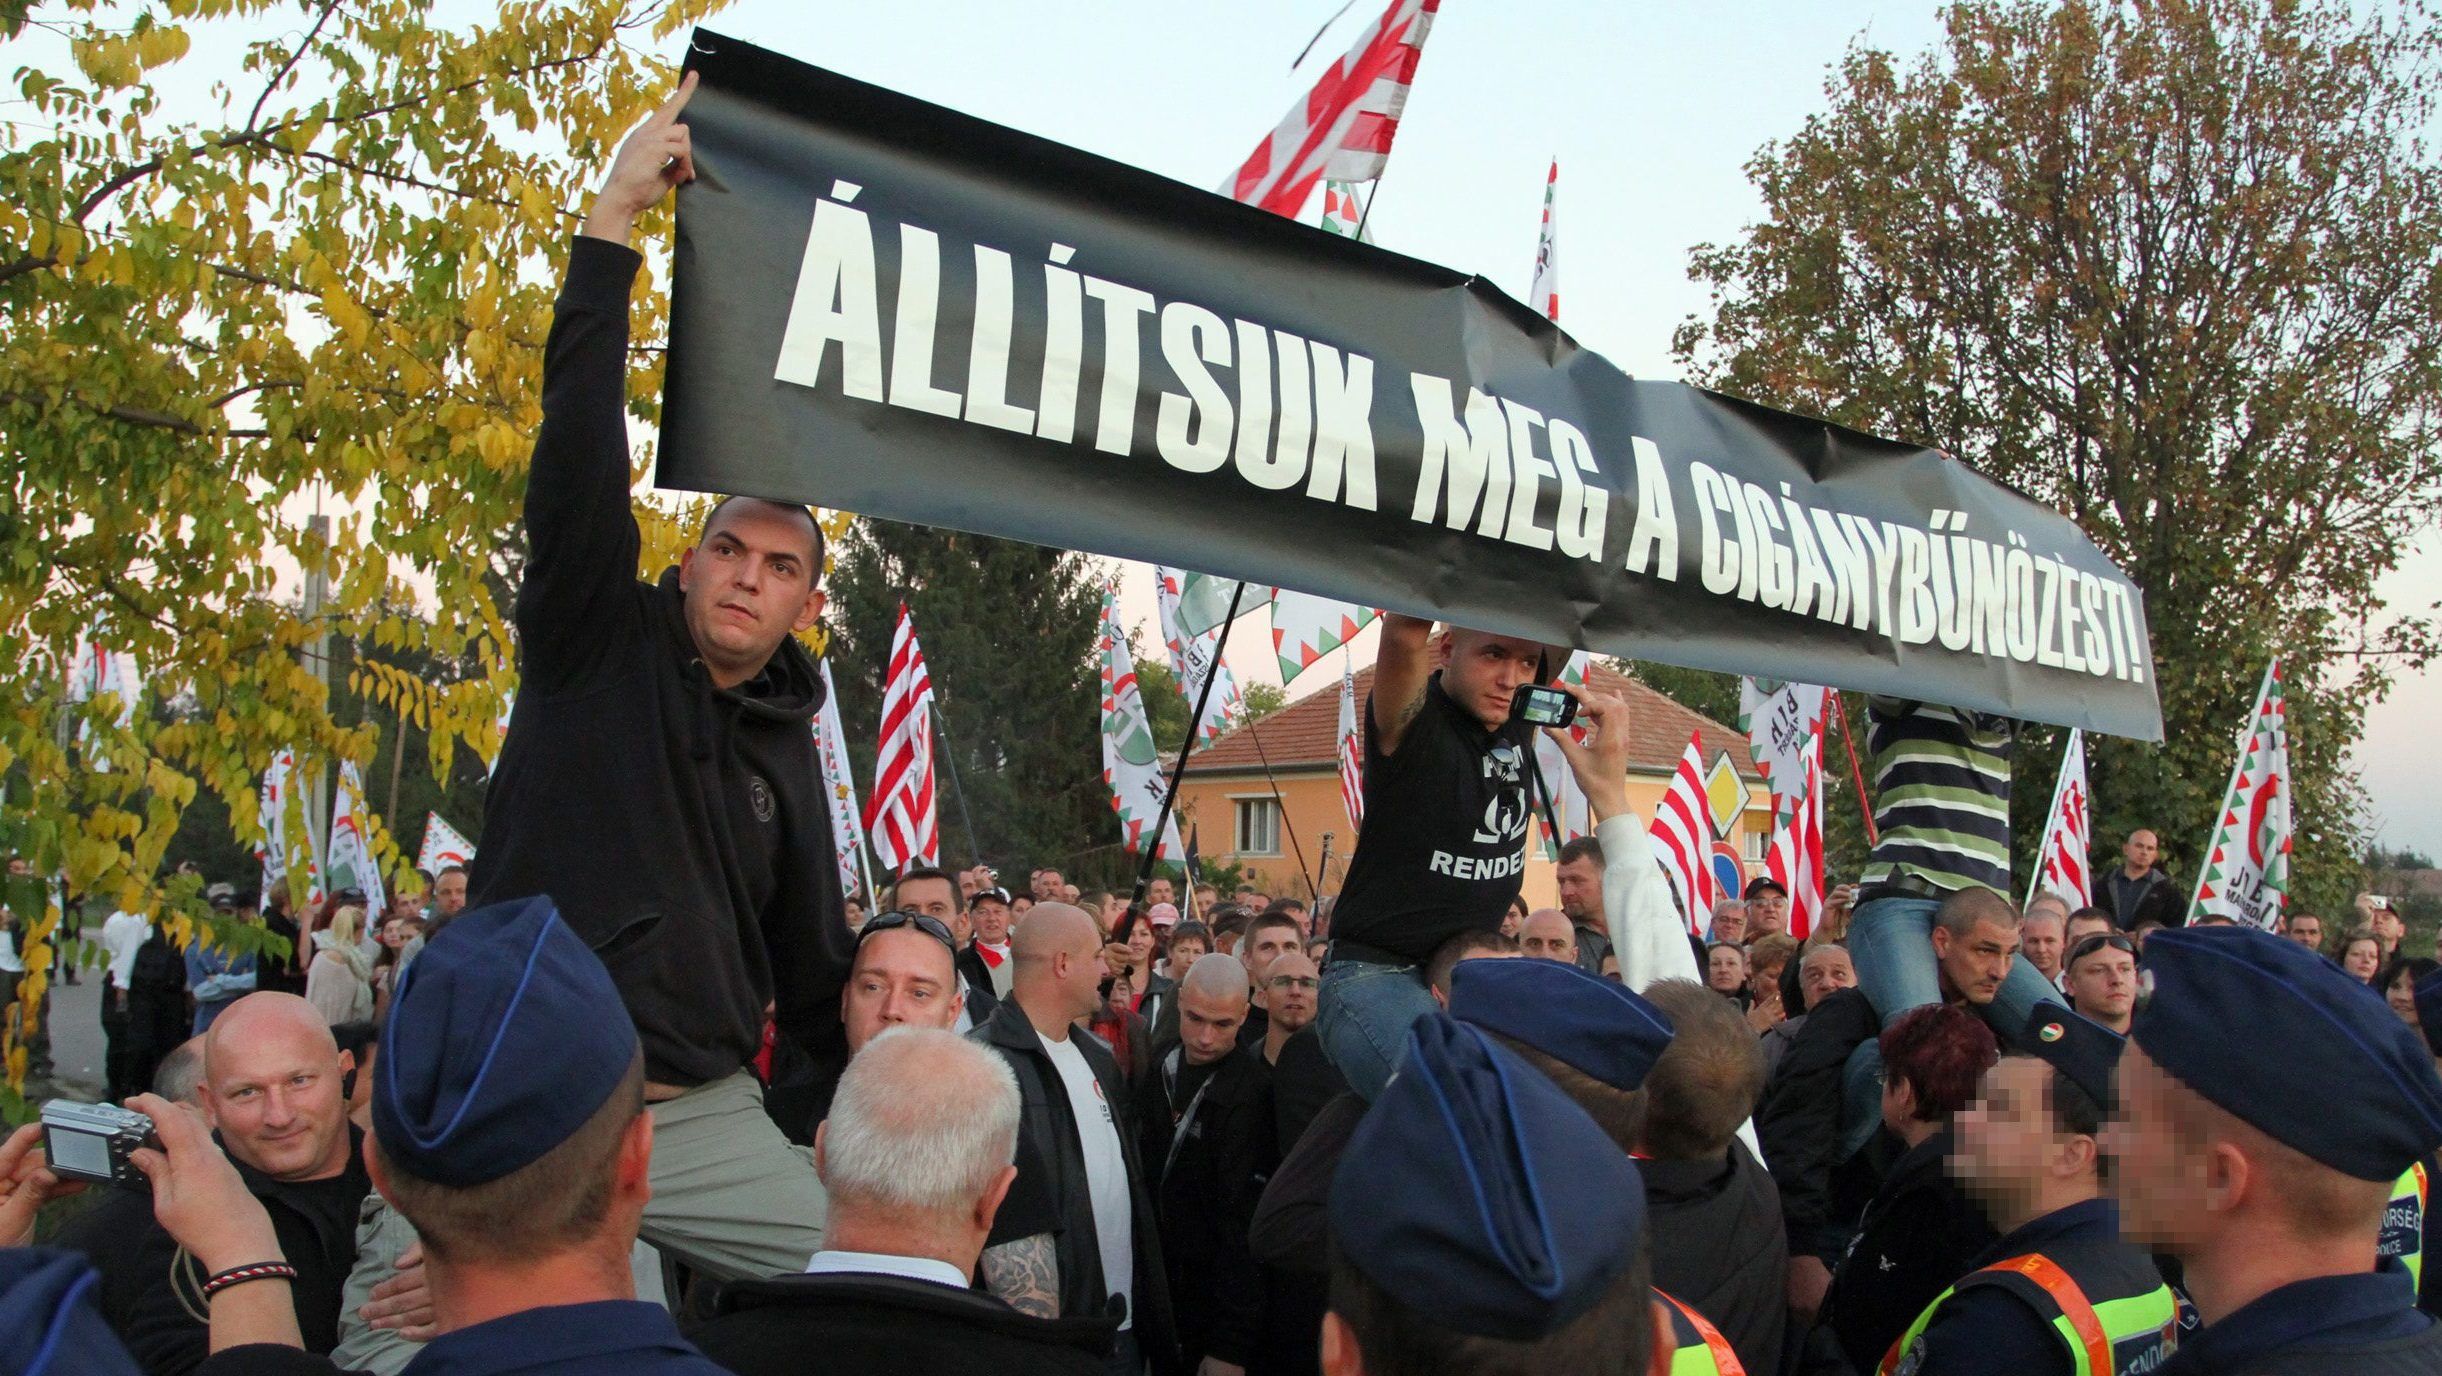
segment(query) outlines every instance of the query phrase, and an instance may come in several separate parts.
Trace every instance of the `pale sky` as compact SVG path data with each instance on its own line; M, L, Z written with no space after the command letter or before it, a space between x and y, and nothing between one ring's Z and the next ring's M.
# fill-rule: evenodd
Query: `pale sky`
M1546 164L1558 156L1562 324L1633 375L1677 377L1668 349L1673 328L1708 304L1685 274L1690 247L1734 238L1762 209L1742 170L1763 143L1792 133L1822 107L1825 73L1856 36L1909 55L1939 39L1933 4L1829 0L1734 0L1702 6L1527 0L1446 0L1429 40L1368 232L1387 248L1481 274L1518 298L1528 291ZM1225 4L990 4L975 0L898 0L884 5L745 0L711 20L710 28L852 76L1209 188L1231 171L1380 7L1380 0L1357 0L1294 74L1288 65L1337 0L1238 0ZM2442 670L2407 677L2369 717L2358 753L2375 838L2442 853ZM2382 589L2394 607L2429 607L2442 598L2442 540L2430 529L2400 532L2413 551ZM1260 619L1233 638L1228 659L1244 680L1275 678ZM1151 624L1150 576L1136 567L1125 583L1130 620ZM1309 671L1295 689L1312 690L1337 673L1336 659ZM1371 631L1356 650L1359 664L1371 658Z

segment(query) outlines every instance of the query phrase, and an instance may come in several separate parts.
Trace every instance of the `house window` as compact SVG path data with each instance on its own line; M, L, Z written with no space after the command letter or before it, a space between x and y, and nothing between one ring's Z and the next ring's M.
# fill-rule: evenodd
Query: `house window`
M1745 833L1745 852L1748 861L1761 863L1765 858L1769 841L1768 833L1750 830Z
M1279 854L1279 806L1275 799L1268 797L1234 799L1235 821L1234 852L1239 855L1275 856Z

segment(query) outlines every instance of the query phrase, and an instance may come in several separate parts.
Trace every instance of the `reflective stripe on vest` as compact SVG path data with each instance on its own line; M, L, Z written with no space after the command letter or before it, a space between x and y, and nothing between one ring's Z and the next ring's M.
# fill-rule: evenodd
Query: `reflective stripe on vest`
M2170 1344L2177 1317L2176 1304L2166 1284L2135 1296L2093 1303L2066 1270L2043 1254L2027 1254L1982 1268L1935 1298L1892 1346L1876 1370L1878 1376L1914 1376L1922 1334L1958 1289L1975 1283L2002 1284L2025 1300L2048 1300L2049 1314L2040 1303L2037 1309L2061 1339L2076 1376L2116 1376L2115 1347L2120 1343L2155 1335Z
M1652 1293L1668 1307L1672 1323L1674 1350L1669 1370L1671 1376L1744 1376L1744 1370L1732 1347L1718 1330L1696 1310L1657 1288Z
M2425 1214L2429 1204L2430 1176L2427 1163L2417 1162L2397 1182L2393 1196L2386 1208L2378 1248L2379 1257L2398 1257L2407 1269L2416 1292L2422 1294L2422 1244Z

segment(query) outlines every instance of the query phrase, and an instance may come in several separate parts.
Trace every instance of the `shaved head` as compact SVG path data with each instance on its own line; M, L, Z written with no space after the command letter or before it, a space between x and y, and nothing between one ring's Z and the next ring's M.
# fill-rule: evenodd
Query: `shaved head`
M323 1016L303 998L280 992L258 992L237 1000L214 1021L204 1037L204 1084L200 1097L229 1154L277 1180L296 1182L325 1179L343 1172L352 1154L343 1081L354 1059L340 1050Z
M1243 1003L1248 999L1249 991L1246 969L1236 956L1222 953L1211 953L1198 958L1189 968L1181 984L1182 989L1205 998Z
M204 1033L205 1074L208 1081L215 1075L215 1059L227 1060L239 1045L272 1037L293 1037L328 1049L335 1057L338 1046L323 1015L306 999L289 993L265 991L247 995L233 1002Z
M1011 938L1012 954L1020 960L1043 959L1064 951L1072 951L1089 941L1099 949L1101 932L1091 917L1080 908L1058 902L1040 902L1016 922Z

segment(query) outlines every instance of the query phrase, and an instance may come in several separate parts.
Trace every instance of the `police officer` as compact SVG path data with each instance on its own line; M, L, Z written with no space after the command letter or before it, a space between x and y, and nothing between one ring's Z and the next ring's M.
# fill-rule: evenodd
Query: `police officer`
M2436 1230L2442 1226L2442 1211L2431 1207L2431 1196L2440 1162L2430 1158L2416 1163L2399 1178L2386 1211L2378 1249L2380 1257L2396 1257L2417 1286L2420 1309L2442 1317L2442 1278L2425 1264L2442 1246ZM2442 1069L2442 969L2429 974L2415 986L2413 1003L2419 1027L2429 1049Z
M2442 1325L2416 1309L2403 1269L2375 1257L2380 1220L2400 1173L2442 1147L2442 1082L2429 1049L2374 992L2304 947L2254 929L2224 926L2157 931L2146 947L2151 988L2136 1013L2119 1080L2119 1110L2105 1137L2128 1241L2167 1253L2183 1263L2185 1288L2205 1324L2158 1369L2160 1376L2386 1376L2442 1372Z
M1951 1171L1981 1203L2003 1236L1975 1260L1970 1274L1933 1301L1894 1345L1879 1368L1883 1376L2110 1376L2153 1371L2176 1344L2175 1298L2146 1253L2121 1241L2117 1207L2102 1195L2099 1139L2124 1039L2098 1023L2049 1005L2037 1007L2020 1042L2031 1053L2006 1056L1986 1072L1978 1099L1959 1117Z
M1417 1019L1396 1074L1357 1127L1331 1185L1332 1275L1321 1346L1324 1376L1390 1371L1426 1376L1459 1372L1566 1372L1576 1376L1627 1376L1670 1371L1666 1323L1649 1290L1643 1187L1634 1163L1552 1082L1481 1030L1437 1014Z

